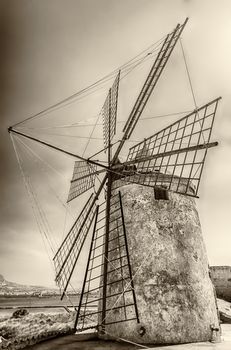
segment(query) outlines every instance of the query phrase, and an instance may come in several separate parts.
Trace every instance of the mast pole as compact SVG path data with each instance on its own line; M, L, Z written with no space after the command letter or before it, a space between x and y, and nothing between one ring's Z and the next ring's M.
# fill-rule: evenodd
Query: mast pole
M9 127L8 130L9 133L13 133L24 137L28 139L32 140L43 145L70 156L86 162L93 165L96 165L103 168L108 169L108 166L102 164L97 162L80 156L71 152L63 150L63 149L53 145L47 142L43 141L39 139L24 133L18 131L14 129L12 128L14 127Z

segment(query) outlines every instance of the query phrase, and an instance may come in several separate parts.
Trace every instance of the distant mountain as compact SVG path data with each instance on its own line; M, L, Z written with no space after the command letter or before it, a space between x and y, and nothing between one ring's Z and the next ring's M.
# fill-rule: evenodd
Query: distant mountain
M51 288L40 286L23 285L18 283L12 282L6 280L3 275L0 274L0 296L7 296L28 295L39 295L37 296L44 295L55 295L59 294L59 290L55 288Z

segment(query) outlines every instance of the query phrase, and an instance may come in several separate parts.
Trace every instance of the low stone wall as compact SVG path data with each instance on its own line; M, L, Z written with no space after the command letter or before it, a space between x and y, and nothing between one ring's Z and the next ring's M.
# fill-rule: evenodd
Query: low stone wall
M225 300L231 302L231 266L211 266L210 269L211 277L215 287L217 295L217 297Z

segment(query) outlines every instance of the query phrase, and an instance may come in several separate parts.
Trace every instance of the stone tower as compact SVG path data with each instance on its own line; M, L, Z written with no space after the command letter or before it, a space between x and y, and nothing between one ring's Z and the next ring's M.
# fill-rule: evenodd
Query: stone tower
M213 286L209 277L208 262L198 214L194 198L172 192L158 191L154 192L153 188L135 184L127 184L118 178L113 185L113 193L121 192L130 259L133 276L140 322L132 321L118 323L106 326L106 332L114 336L123 338L140 343L165 344L172 344L205 341L211 340L215 335L219 335L219 323ZM169 175L161 175L163 188L168 183ZM187 186L183 179L181 179L180 187ZM176 176L173 181L177 184L179 180ZM152 173L149 177L155 177L156 173ZM116 285L113 285L114 291L116 292ZM109 336L100 334L104 338ZM115 317L112 311L111 318ZM189 189L193 192L193 187ZM118 309L113 312L118 313Z

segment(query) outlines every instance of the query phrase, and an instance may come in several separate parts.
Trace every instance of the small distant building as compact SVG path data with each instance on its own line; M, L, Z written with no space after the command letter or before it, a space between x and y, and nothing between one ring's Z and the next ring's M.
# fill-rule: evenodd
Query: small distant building
M211 266L210 269L211 278L212 278L215 288L216 289L217 297L225 300L231 302L231 266Z

